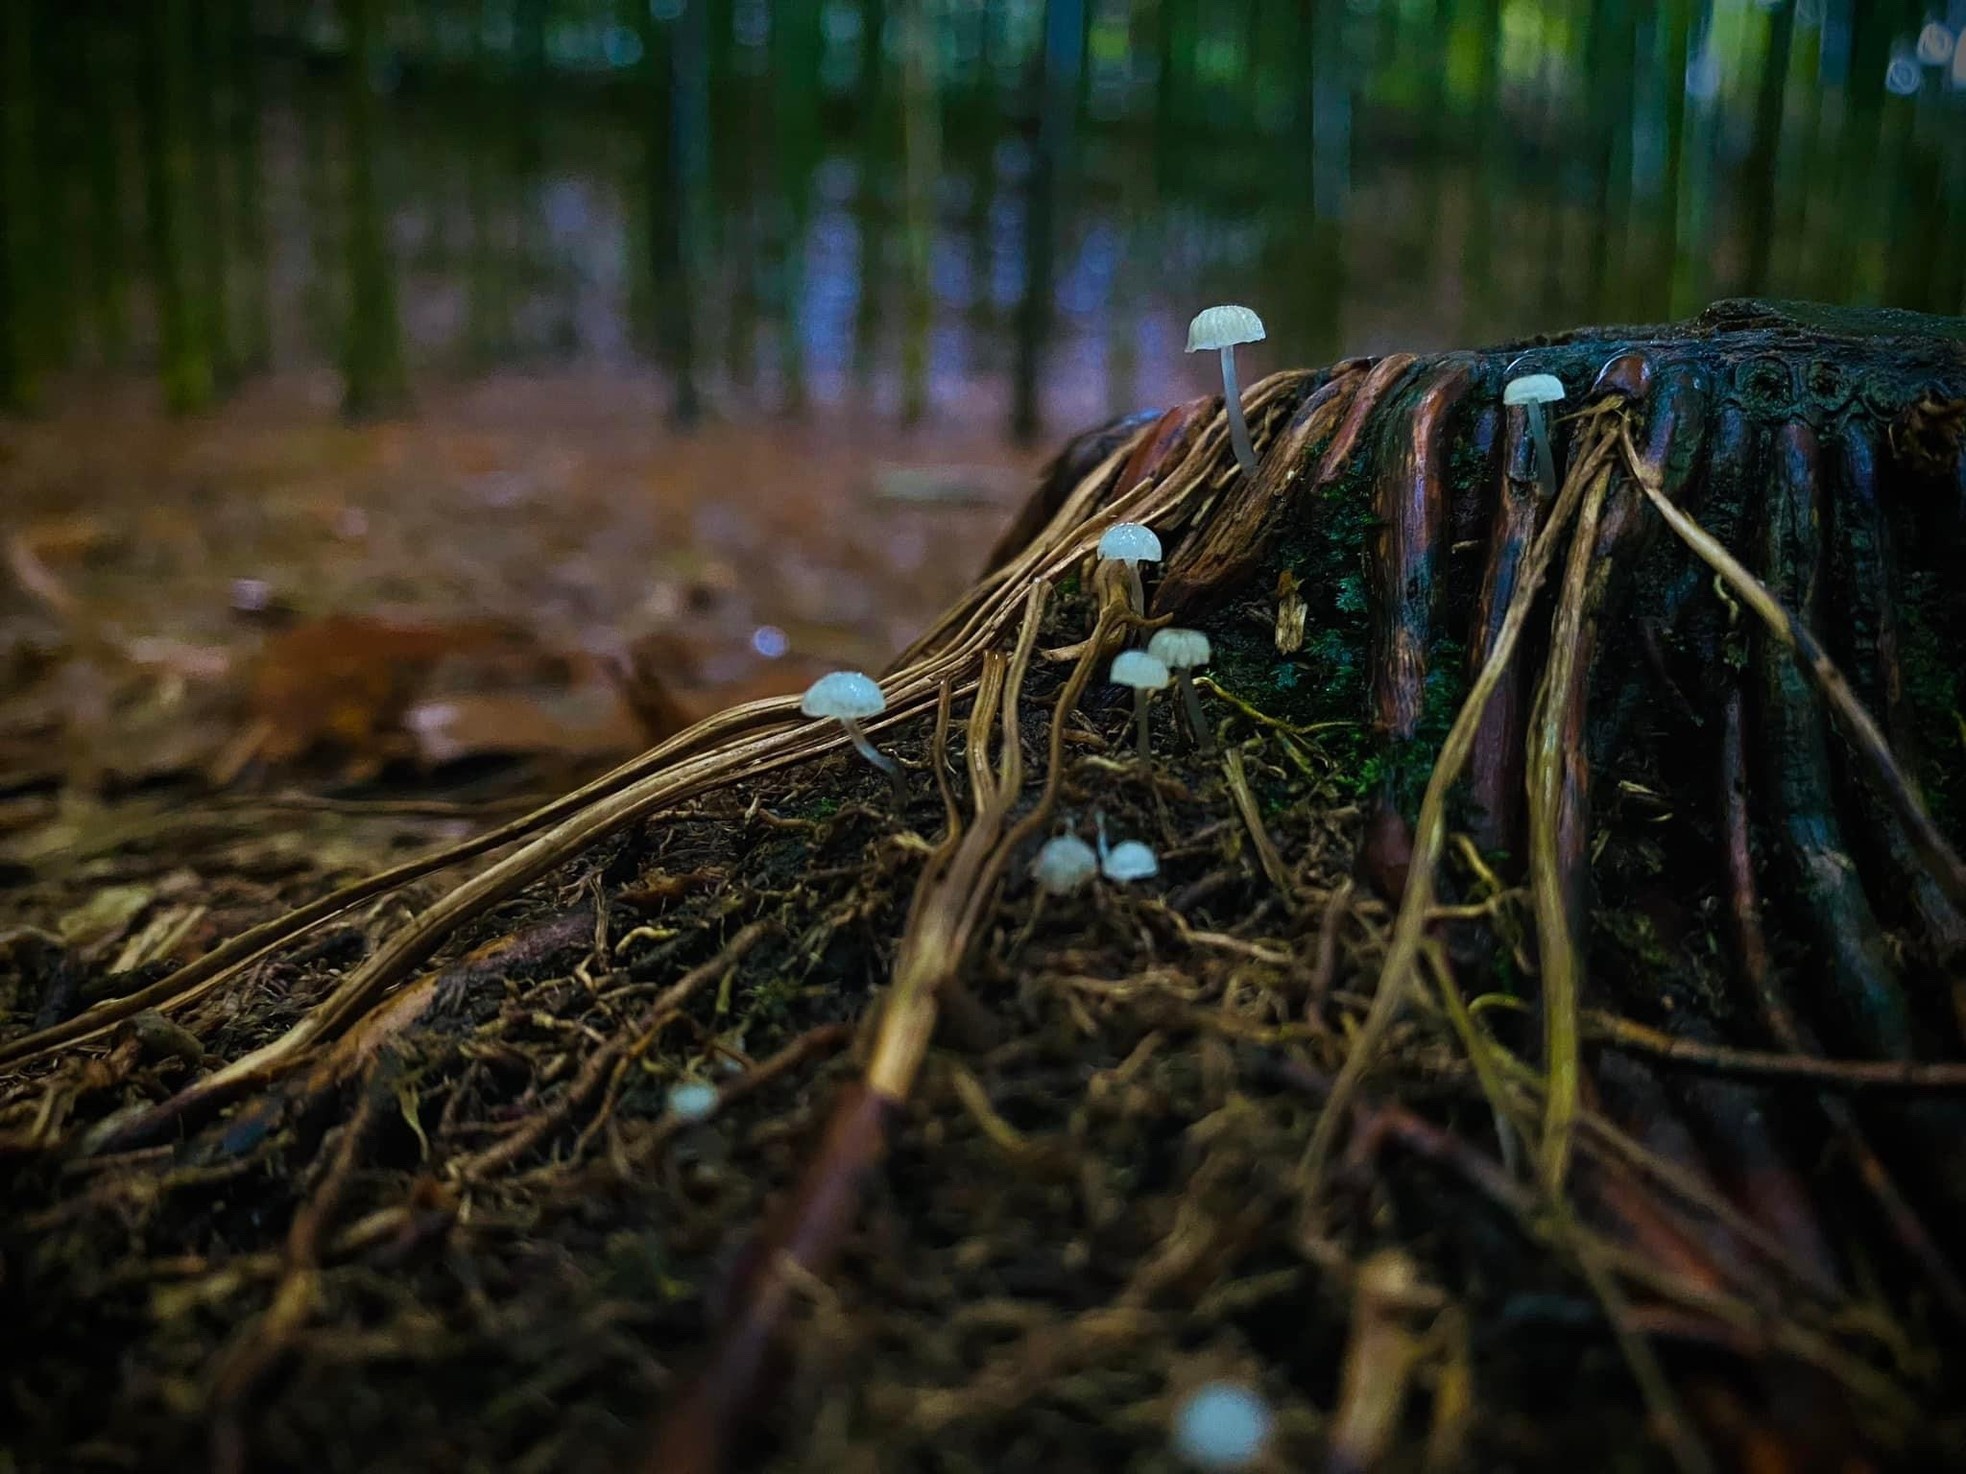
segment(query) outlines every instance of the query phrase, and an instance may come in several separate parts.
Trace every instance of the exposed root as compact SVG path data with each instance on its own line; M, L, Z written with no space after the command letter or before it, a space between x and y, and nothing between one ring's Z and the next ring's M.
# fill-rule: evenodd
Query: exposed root
M1627 436L1624 443L1627 466L1668 525L1760 620L1777 643L1794 654L1802 668L1815 683L1881 797L1894 809L1938 885L1954 908L1966 907L1966 867L1932 820L1914 786L1904 774L1883 735L1815 638L1753 574L1695 521L1663 496L1655 475L1647 475ZM1813 438L1798 429L1792 441L1791 454L1813 454Z
M1371 1066L1386 1036L1403 1009L1413 981L1434 892L1435 876L1446 839L1446 800L1466 761L1484 708L1512 658L1529 618L1537 593L1570 520L1589 489L1607 475L1612 439L1604 435L1575 462L1547 523L1537 539L1488 658L1448 732L1432 770L1414 830L1413 862L1368 1014L1332 1087L1332 1102L1320 1117L1305 1151L1306 1174L1314 1183L1322 1176L1350 1098Z
M1529 877L1534 906L1544 1034L1544 1062L1548 1084L1538 1156L1545 1184L1559 1194L1568 1162L1570 1131L1581 1087L1577 1021L1582 981L1586 895L1585 847L1588 812L1588 758L1583 740L1584 692L1588 675L1587 586L1597 554L1598 526L1610 480L1609 466L1599 471L1583 495L1553 624L1548 662L1531 718L1528 761Z

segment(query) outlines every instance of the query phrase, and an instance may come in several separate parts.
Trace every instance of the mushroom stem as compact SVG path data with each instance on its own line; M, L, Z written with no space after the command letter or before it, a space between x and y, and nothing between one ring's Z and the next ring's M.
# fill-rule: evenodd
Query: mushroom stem
M1540 490L1545 502L1553 501L1558 491L1552 446L1542 403L1531 401L1523 406L1526 412L1528 429L1536 459Z
M1135 687L1136 707L1136 721L1139 755L1144 760L1151 761L1148 721L1150 694L1146 687Z
M1247 476L1256 475L1258 463L1240 401L1240 393L1236 373L1233 345L1220 348L1221 367L1224 386L1225 406L1233 450L1239 465Z
M1211 733L1189 673L1185 668L1175 673L1196 747L1203 753L1213 753L1214 745Z
M1125 565L1129 575L1133 606L1133 612L1143 617L1147 614L1144 596L1144 589L1137 561L1129 561Z
M859 753L870 763L889 775L897 805L906 801L905 778L897 761L877 749L854 718L841 717L842 724Z

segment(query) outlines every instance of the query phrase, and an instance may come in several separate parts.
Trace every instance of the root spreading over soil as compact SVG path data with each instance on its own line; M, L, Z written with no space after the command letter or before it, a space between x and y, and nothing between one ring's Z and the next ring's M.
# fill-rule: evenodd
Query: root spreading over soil
M1692 324L1275 376L1245 397L1261 468L1238 472L1218 401L1106 428L1068 447L976 589L894 665L877 740L907 766L905 807L838 731L770 701L717 716L551 807L356 880L298 863L282 882L151 831L88 862L34 862L0 932L11 1011L0 1035L0 1401L13 1468L1171 1469L1171 1410L1203 1381L1246 1383L1275 1410L1267 1467L1925 1467L1966 1458L1962 1392L1966 896L1962 701L1966 358L1957 323L1722 305ZM1209 633L1206 745L1160 700L1142 762L1109 658L1170 621ZM227 940L174 967L184 932L109 958L49 923L170 874ZM1063 831L1151 845L1159 875L1040 897L1027 869L1042 840ZM1517 364L1564 379L1553 496L1500 385ZM1169 549L1143 610L1091 549L1115 519L1151 524ZM376 849L429 835L410 814L292 816L360 829ZM717 1088L707 1121L669 1108L687 1081Z

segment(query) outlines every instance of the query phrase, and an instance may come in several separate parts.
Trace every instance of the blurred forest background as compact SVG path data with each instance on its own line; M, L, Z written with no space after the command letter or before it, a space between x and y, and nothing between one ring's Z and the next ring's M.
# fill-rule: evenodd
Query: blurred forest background
M1271 331L1244 359L1244 378L1351 354L1478 344L1587 322L1661 320L1743 292L1961 312L1966 280L1966 0L8 0L0 6L0 536L0 779L67 769L68 787L193 769L225 782L253 765L335 752L351 773L513 749L579 758L628 750L731 701L793 689L833 664L878 669L967 585L1051 445L1108 417L1219 389L1215 363L1181 353L1188 316L1210 301L1249 303ZM519 675L478 663L491 621L539 657Z
M398 407L411 381L554 363L660 371L679 420L714 406L772 413L857 400L901 421L988 416L1027 437L1176 393L1184 320L1208 300L1247 300L1270 321L1272 364L1322 362L1348 352L1470 343L1588 321L1664 319L1728 294L1769 294L1960 312L1966 280L1966 5L1956 0L557 0L9 0L0 33L0 405L22 409L58 395L66 370L154 374L174 410L200 410L271 367L333 363L355 413Z

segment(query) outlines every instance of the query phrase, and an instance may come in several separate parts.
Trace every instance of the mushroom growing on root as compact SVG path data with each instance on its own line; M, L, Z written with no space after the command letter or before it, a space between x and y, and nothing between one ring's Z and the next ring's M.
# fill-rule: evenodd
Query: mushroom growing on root
M1558 491L1553 452L1543 405L1563 400L1565 393L1562 381L1552 374L1538 373L1511 378L1505 385L1503 399L1506 407L1521 407L1524 411L1537 466L1539 488L1545 500L1553 500Z
M1180 691L1191 734L1199 750L1206 753L1213 751L1213 742L1190 675L1193 670L1208 663L1213 653L1206 633L1191 629L1166 628L1156 632L1149 641L1147 652L1170 670Z
M1190 353L1212 349L1219 350L1224 389L1225 409L1235 459L1246 476L1255 476L1258 463L1240 400L1234 355L1235 346L1263 340L1267 334L1259 316L1247 307L1229 304L1206 308L1190 321L1186 351Z
M1151 529L1141 524L1123 522L1112 525L1102 536L1097 547L1098 555L1103 559L1124 564L1129 575L1134 613L1144 615L1146 610L1143 586L1139 571L1140 562L1159 562L1163 554L1159 538Z
M889 776L897 806L906 800L905 780L897 761L876 748L860 725L861 721L877 716L886 710L886 700L878 684L864 673L851 671L836 671L821 677L808 688L801 701L801 712L810 717L839 719L859 753L871 764Z
M1169 667L1144 650L1128 650L1116 657L1111 667L1110 678L1113 684L1130 687L1134 690L1139 754L1143 760L1151 760L1148 722L1149 704L1152 692L1166 688L1172 679Z

